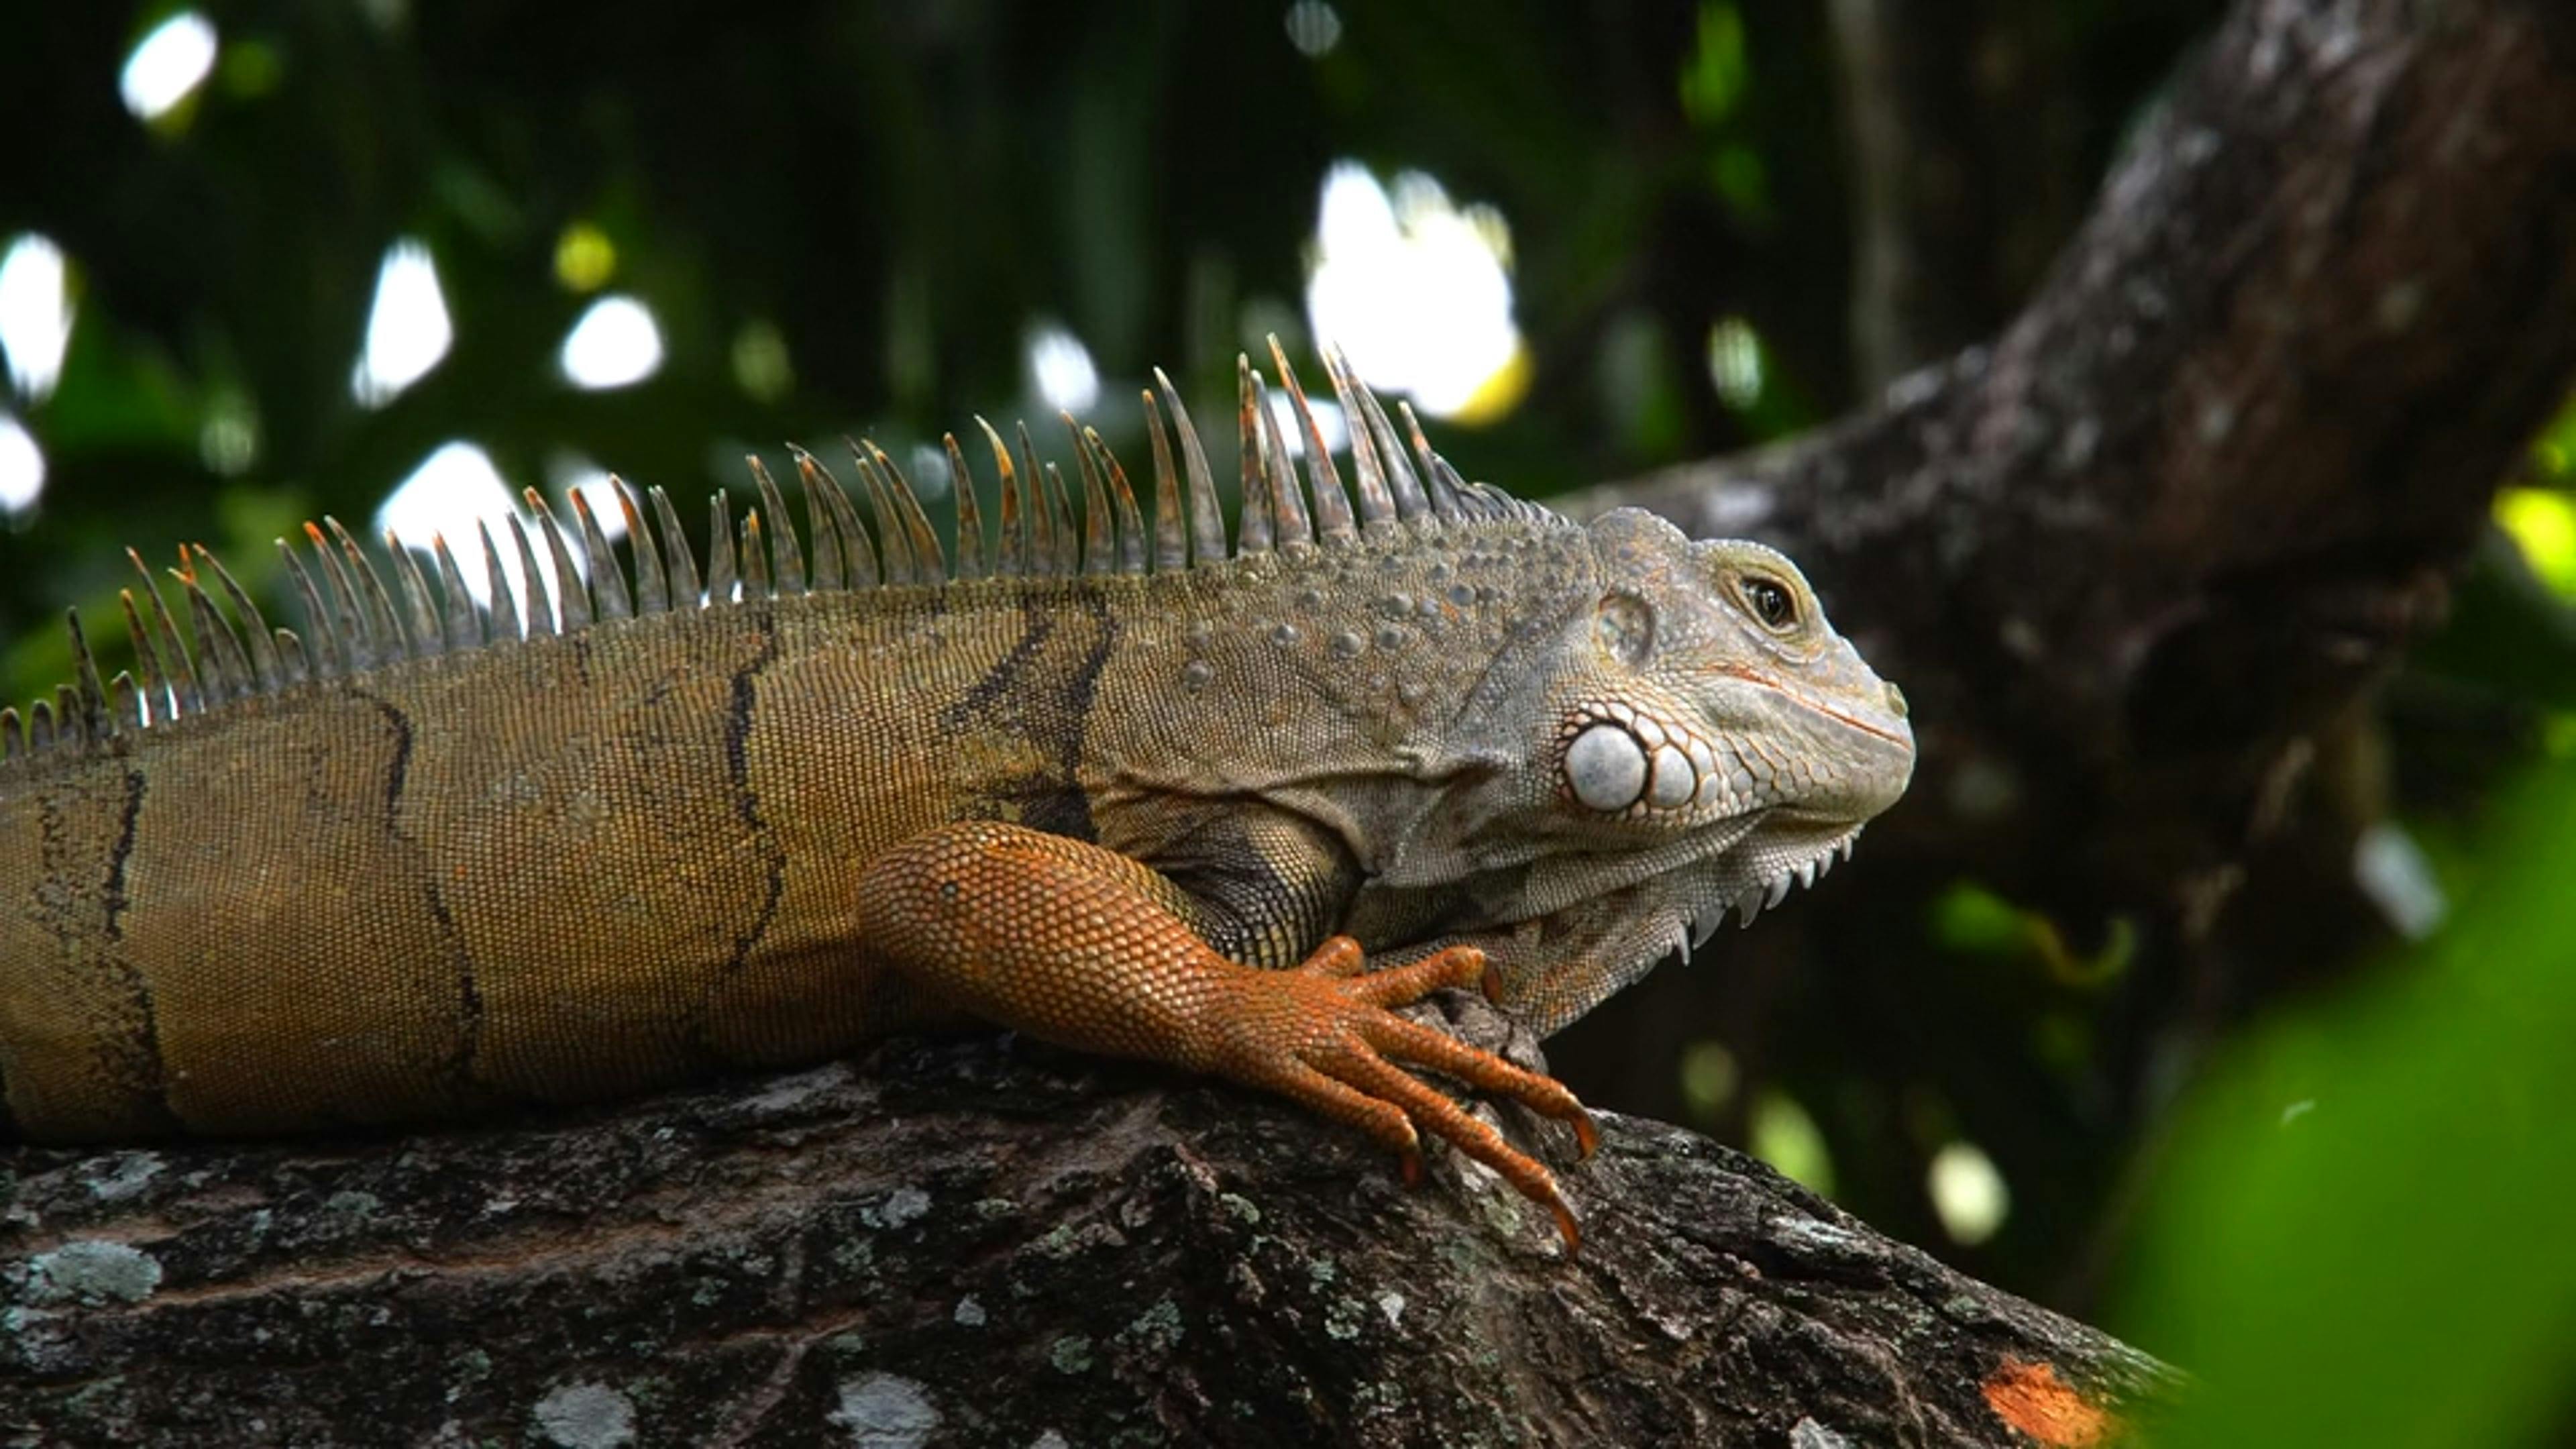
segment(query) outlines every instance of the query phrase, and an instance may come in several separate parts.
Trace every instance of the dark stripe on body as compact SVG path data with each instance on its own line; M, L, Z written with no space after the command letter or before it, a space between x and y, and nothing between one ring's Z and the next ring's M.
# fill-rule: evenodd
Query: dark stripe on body
M1055 620L1042 603L1022 592L1023 633L1013 649L964 695L962 699L945 712L945 723L953 730L962 731L992 720L997 711L995 707L1010 700L1021 676L1040 655L1055 628Z
M1060 701L1060 718L1064 723L1058 743L1058 765L1064 786L1063 798L1072 806L1073 818L1059 824L1031 821L1038 827L1086 841L1097 841L1097 828L1079 781L1079 770L1099 683L1121 627L1103 592L1084 588L1075 595L1094 625L1089 653L1065 683ZM1034 607L1034 599L1023 606Z
M726 965L701 995L692 1016L691 1037L711 1058L723 1056L708 1035L708 1009L717 991L738 978L775 918L783 894L787 857L763 816L750 773L749 744L757 708L758 677L778 656L773 614L764 608L757 617L761 643L758 653L732 674L725 737L726 767L736 810L762 852L764 899L751 925L736 938Z
M374 708L393 731L395 746L393 757L386 773L381 802L384 828L388 836L398 841L403 840L399 825L399 808L408 783L408 769L414 745L414 732L406 715L390 702L353 686L350 692Z
M129 904L127 893L127 868L135 844L138 820L146 789L145 776L138 770L129 770L125 776L125 796L121 812L118 837L112 850L109 874L105 890L104 931L110 941L122 941L122 918Z
M432 872L424 872L424 894L441 939L456 967L460 1038L456 1052L442 1068L442 1074L459 1096L470 1098L476 1090L474 1067L478 1058L484 1012L473 959L463 942L461 932Z
M95 1050L106 1077L146 1104L146 1115L160 1131L177 1131L181 1124L168 1103L166 1070L158 1037L155 1002L150 982L136 965L111 949L89 959L81 953L78 928L69 917L74 896L57 888L51 901L40 899L58 940L77 964L92 959L109 974L131 1005L131 1033L122 1040L102 1037ZM101 889L101 936L111 944L121 939L121 919L126 902L125 879L145 788L142 772L130 769L124 774L119 833ZM39 809L40 859L45 860L47 877L58 882L66 864L66 823L56 797L45 795Z
M423 896L437 931L438 943L453 966L458 992L459 1046L439 1072L460 1099L469 1099L475 1090L474 1073L483 1022L483 1010L474 961L426 857L400 827L400 808L408 787L408 770L415 744L415 731L406 713L389 700L352 686L349 693L373 707L394 733L395 748L382 791L382 826L388 838L411 852L416 863Z
M154 1116L174 1129L179 1121L168 1101L168 1082L158 1035L156 1001L142 970L120 956L110 958L137 1006L135 1036L143 1064L141 1087L149 1094ZM119 835L111 854L110 872L104 887L103 931L110 942L122 942L122 917L127 906L127 868L136 839L139 816L146 790L146 778L140 770L130 769L125 773Z
M1035 830L1096 843L1098 830L1077 776L1099 680L1116 641L1118 625L1102 591L1078 588L1063 597L1024 593L1021 599L1022 634L1015 647L943 715L946 727L956 733L1010 734L1028 742L1051 762L1046 770L995 782L988 789L995 813ZM1039 664L1066 606L1082 608L1093 625L1088 653L1058 687L1049 691ZM1052 692L1053 708L1036 707Z

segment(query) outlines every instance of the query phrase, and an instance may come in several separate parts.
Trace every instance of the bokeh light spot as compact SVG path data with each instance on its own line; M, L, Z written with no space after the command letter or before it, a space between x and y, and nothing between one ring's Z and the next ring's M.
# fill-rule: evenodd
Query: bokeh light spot
M218 34L210 21L197 11L180 11L147 33L129 54L119 78L119 93L127 109L145 122L158 120L186 100L204 81L215 64L218 51Z
M737 332L731 348L731 364L735 380L747 395L760 402L774 402L785 396L795 381L792 361L784 335L774 323L761 319L745 323Z
M1399 173L1390 190L1359 162L1343 161L1331 167L1323 184L1306 304L1313 335L1322 343L1341 346L1360 375L1374 387L1405 394L1427 415L1475 424L1501 417L1519 402L1530 380L1525 346L1513 320L1509 230L1500 213L1487 206L1458 206L1436 180L1420 172Z
M453 330L434 262L423 242L406 237L390 245L382 261L362 353L352 378L352 393L364 407L381 407L427 374L445 356L453 341Z
M1973 1143L1953 1140L1937 1150L1927 1167L1926 1186L1929 1199L1948 1236L1956 1243L1972 1246L1990 1239L2010 1213L2010 1195L2007 1183L1991 1158Z
M2554 489L2510 487L2499 490L2493 504L2493 518L2514 542L2533 574L2562 597L2576 598L2576 500Z
M1049 408L1080 414L1097 402L1100 391L1100 377L1089 350L1066 328L1054 322L1041 322L1030 327L1025 350L1032 388Z
M1748 1128L1750 1150L1785 1175L1819 1193L1830 1196L1833 1186L1833 1172L1829 1148L1816 1122L1800 1103L1783 1091L1765 1090L1751 1104Z
M0 515L18 515L32 508L42 493L46 477L46 461L34 438L16 418L0 411Z
M588 390L605 390L628 386L645 380L659 370L664 357L662 337L653 313L639 299L621 294L600 298L578 320L563 342L559 360L564 376L576 386Z
M0 352L5 352L9 373L21 396L37 402L50 395L58 379L74 320L66 259L57 245L42 234L26 233L15 239L0 260Z
M1291 42L1299 52L1310 58L1318 58L1332 51L1341 41L1344 23L1335 7L1324 0L1297 0L1286 9L1285 28Z
M1712 325L1707 344L1709 372L1713 386L1728 406L1740 410L1750 407L1760 400L1766 376L1759 337L1746 319L1729 316Z
M616 248L605 232L590 223L576 223L567 227L557 241L554 257L554 267L557 278L567 289L579 293L595 292L612 278L618 263Z

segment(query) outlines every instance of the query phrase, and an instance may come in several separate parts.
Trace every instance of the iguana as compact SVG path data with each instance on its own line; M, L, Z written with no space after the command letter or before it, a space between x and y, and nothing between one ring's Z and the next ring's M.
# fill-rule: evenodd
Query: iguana
M703 579L666 494L616 486L632 567L579 494L568 530L531 490L532 523L502 529L528 583L519 607L490 528L480 538L490 603L478 605L444 539L422 560L389 538L392 586L339 526L308 527L315 562L279 543L311 627L273 630L211 552L183 549L176 577L195 644L183 641L150 571L124 602L137 668L104 685L74 613L75 679L25 715L0 711L0 1087L16 1134L56 1142L396 1123L638 1092L720 1069L814 1062L892 1030L964 1017L1277 1090L1416 1159L1422 1130L1449 1140L1575 1227L1549 1170L1392 1061L1430 1069L1593 1131L1567 1089L1393 1012L1438 987L1475 983L1544 1035L1736 913L1744 920L1827 869L1908 783L1914 748L1902 701L1827 624L1796 568L1752 542L1692 542L1650 514L1617 511L1584 526L1459 476L1404 410L1412 460L1380 402L1328 353L1356 481L1346 490L1311 406L1273 343L1291 426L1248 361L1238 363L1243 512L1230 547L1206 453L1170 379L1142 396L1156 479L1150 521L1096 430L1073 429L1080 527L1062 471L983 424L1000 480L998 539L988 552L973 480L953 435L945 443L960 522L952 571L903 470L873 444L853 447L874 530L819 461L799 452L810 548L756 457L758 504L735 528L719 493Z

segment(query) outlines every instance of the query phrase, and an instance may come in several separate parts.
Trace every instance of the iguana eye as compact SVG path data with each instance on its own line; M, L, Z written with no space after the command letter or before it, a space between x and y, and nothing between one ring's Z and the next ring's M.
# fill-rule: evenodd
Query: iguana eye
M1794 597L1789 590L1775 580L1758 575L1745 578L1739 583L1739 590L1747 605L1759 620L1774 631L1785 631L1797 623L1798 613Z

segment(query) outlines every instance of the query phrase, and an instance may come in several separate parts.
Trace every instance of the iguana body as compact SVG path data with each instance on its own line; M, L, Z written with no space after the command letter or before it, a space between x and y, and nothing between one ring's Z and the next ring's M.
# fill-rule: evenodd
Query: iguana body
M1097 438L1076 438L1088 505L1080 562L1060 480L993 443L1005 479L997 577L950 577L907 486L882 454L861 457L877 538L809 459L810 561L769 483L734 552L721 520L706 590L659 494L660 542L630 493L631 584L586 512L588 585L550 516L538 520L562 610L520 638L496 565L493 613L478 614L442 546L443 606L400 555L390 591L352 548L323 548L307 637L228 626L185 572L198 647L184 651L152 594L134 617L144 682L81 680L0 738L0 1090L17 1133L57 1141L450 1118L515 1102L609 1098L729 1067L815 1061L884 1031L960 1015L1275 1087L1409 1148L1408 1113L1554 1203L1546 1172L1379 1056L1419 1062L1580 1121L1564 1090L1383 1010L1487 969L1505 1008L1550 1031L1652 964L1683 931L1808 877L1904 787L1912 744L1890 692L1822 622L1795 571L1754 545L1695 545L1639 514L1578 526L1458 480L1425 448L1417 477L1372 397L1347 385L1362 519L1318 448L1305 488L1247 369L1245 525L1230 552L1185 414L1177 470L1149 395L1159 481L1151 531ZM962 508L960 575L984 573L971 491L951 444ZM1346 934L1372 955L1420 963L1363 977Z

